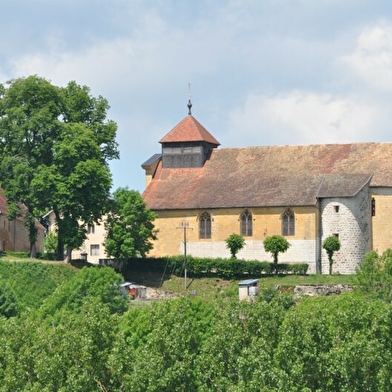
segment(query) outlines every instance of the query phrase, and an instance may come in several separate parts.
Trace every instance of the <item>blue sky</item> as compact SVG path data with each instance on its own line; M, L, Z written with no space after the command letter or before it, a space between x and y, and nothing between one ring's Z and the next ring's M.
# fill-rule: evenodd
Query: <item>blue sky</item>
M144 172L140 165L160 149L159 140L187 115L188 86L190 82L193 116L222 143L220 148L271 145L293 145L362 142L392 142L392 2L388 0L79 0L0 0L0 84L10 79L37 74L62 87L73 79L79 84L89 86L93 95L107 98L111 107L108 117L118 123L117 141L120 147L120 160L110 163L115 188L125 186L142 192L144 188Z

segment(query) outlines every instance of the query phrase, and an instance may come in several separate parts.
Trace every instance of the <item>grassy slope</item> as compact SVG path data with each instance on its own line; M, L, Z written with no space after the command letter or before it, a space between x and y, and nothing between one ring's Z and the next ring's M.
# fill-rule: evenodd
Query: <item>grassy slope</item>
M260 286L268 288L277 286L286 287L293 287L297 285L351 284L353 280L353 275L310 275L306 276L290 275L285 276L271 277L264 277L260 278ZM238 294L238 282L241 280L226 280L219 278L204 278L196 279L187 277L187 293L195 292L197 296L209 298L222 294ZM184 277L179 277L173 276L162 279L162 275L158 273L143 272L134 270L129 266L124 280L131 281L151 287L159 288L163 290L185 293L185 281Z
M13 256L2 255L0 259L0 276L10 282L20 301L27 307L34 307L40 303L44 297L51 294L59 284L68 279L80 268L85 264L77 264L69 265L62 262L55 262L20 258ZM238 280L226 280L219 278L204 278L196 279L188 277L186 281L187 290L185 290L185 277L164 277L159 273L134 270L129 266L123 280L131 281L162 290L183 293L187 292L207 299L222 295L234 296L238 295ZM278 286L285 287L292 287L299 284L352 284L352 275L311 275L305 276L287 275L275 277L261 277L260 282L261 288ZM17 264L13 267L7 266L10 262Z
M76 273L76 269L69 265L57 262L47 262L39 260L35 260L8 256L0 256L0 278L7 282L12 288L17 300L20 310L36 308L41 304L44 299L51 295L56 288L63 282L71 278Z

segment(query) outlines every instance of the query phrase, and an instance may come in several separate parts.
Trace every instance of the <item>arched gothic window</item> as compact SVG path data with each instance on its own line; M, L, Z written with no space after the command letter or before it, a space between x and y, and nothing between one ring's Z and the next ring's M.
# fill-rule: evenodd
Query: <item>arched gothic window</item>
M245 210L245 212L241 214L240 221L240 231L242 236L252 236L253 228L252 214L247 210Z
M291 236L295 235L295 217L293 211L289 208L287 208L282 215L282 232L283 236Z
M202 239L206 239L211 238L211 216L209 213L205 212L200 215L199 222L199 238Z

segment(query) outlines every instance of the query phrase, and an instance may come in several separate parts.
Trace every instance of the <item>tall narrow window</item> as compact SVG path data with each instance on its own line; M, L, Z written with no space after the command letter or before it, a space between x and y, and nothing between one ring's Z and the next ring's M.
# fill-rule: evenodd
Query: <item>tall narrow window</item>
M93 225L88 225L87 232L87 234L94 234L95 232L95 226Z
M205 212L200 215L199 222L199 235L200 239L206 239L211 238L211 217L209 213Z
M282 232L284 236L291 236L295 235L295 218L294 214L290 208L287 208L283 214L282 217Z
M244 210L246 211L241 215L240 221L241 223L241 235L244 236L252 236L253 224L252 219L252 215L248 210Z
M95 245L90 245L90 255L94 256L98 256L100 253L100 246L97 244L93 244Z

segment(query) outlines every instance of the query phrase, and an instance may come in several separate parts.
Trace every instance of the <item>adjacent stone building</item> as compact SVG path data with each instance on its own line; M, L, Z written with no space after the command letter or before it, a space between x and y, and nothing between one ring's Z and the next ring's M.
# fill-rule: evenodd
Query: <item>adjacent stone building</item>
M334 273L354 273L364 254L373 249L382 252L392 246L392 143L360 143L298 146L266 146L243 148L219 148L219 142L194 118L189 109L189 114L161 140L162 152L154 155L142 165L146 173L146 187L143 197L148 207L159 215L155 223L159 231L151 256L177 255L184 253L184 238L187 254L203 257L230 257L225 240L232 232L245 236L246 246L237 254L240 259L272 261L271 256L263 250L263 239L274 234L282 234L291 244L290 250L278 257L281 262L295 263L304 262L309 263L309 273L328 273L328 262L326 253L322 248L323 239L331 235L339 236L342 249L334 255Z

